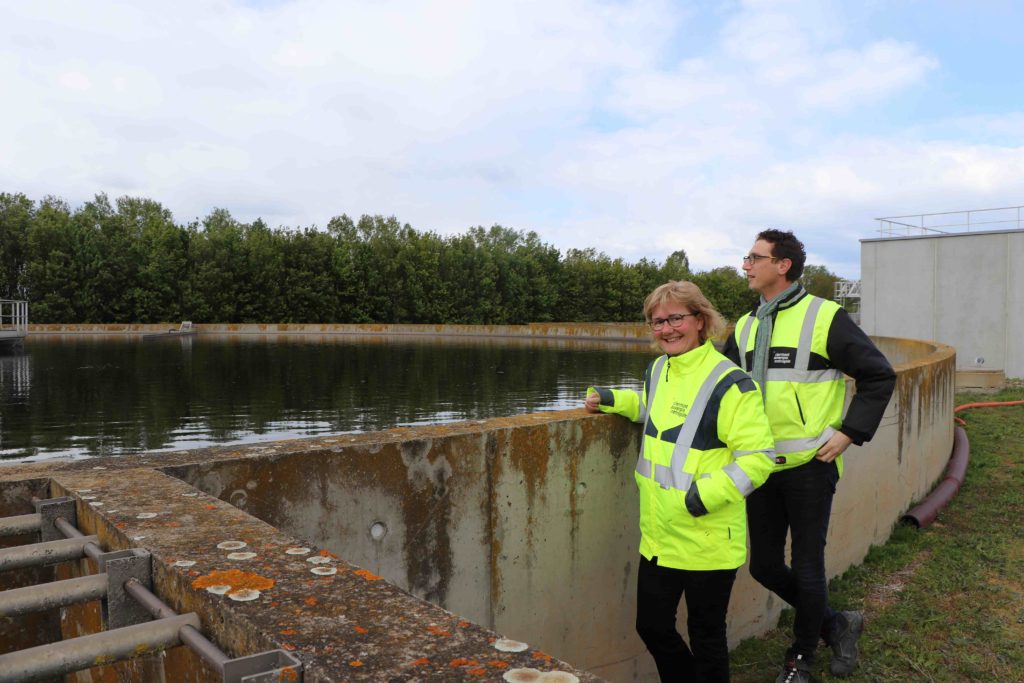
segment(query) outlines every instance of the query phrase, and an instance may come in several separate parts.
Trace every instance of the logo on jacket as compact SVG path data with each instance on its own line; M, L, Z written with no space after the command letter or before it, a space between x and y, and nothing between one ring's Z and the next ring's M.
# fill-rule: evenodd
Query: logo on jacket
M794 365L794 356L795 350L791 349L785 349L783 350L773 350L771 365L774 367L790 367Z
M689 405L685 403L676 401L672 405L670 411L672 414L677 416L681 418L685 418L689 411Z

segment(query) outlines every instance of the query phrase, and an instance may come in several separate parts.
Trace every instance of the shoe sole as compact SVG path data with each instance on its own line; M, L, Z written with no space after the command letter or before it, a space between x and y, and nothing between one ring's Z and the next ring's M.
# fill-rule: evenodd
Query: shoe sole
M851 675L856 668L859 658L859 649L857 642L862 634L863 630L863 616L856 612L857 616L856 620L851 620L848 631L854 635L853 653L852 662L848 664L837 660L834 654L829 667L832 674L839 677L845 677Z

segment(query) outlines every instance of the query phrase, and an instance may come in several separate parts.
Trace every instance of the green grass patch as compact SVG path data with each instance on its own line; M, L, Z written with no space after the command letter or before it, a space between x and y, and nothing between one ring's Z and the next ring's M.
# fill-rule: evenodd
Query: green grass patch
M830 582L830 601L834 608L864 610L867 625L860 642L861 664L852 676L843 680L859 683L918 681L958 683L965 681L1024 681L1024 406L972 409L959 414L967 423L971 462L962 489L929 529L919 530L899 524L885 545L872 548L863 562ZM731 653L734 683L774 681L791 640L792 610L785 610L778 626L763 637L744 641ZM1024 400L1024 388L1017 386L993 395L958 394L957 403ZM815 676L818 681L840 680L828 673L830 652L823 644L818 651Z

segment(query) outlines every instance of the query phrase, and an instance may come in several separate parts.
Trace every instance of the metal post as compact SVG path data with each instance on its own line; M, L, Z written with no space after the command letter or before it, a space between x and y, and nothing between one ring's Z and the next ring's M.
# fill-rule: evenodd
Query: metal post
M0 550L0 571L43 565L82 558L85 553L85 546L98 540L96 536L82 536L82 537L18 546Z
M22 683L81 670L94 666L150 654L169 647L180 645L179 631L184 627L199 628L200 622L195 612L99 633L0 655L0 683Z
M225 662L229 661L229 657L214 644L199 632L198 627L194 628L186 626L181 629L180 636L182 643L188 646L218 673L223 674ZM124 587L125 592L141 604L154 618L161 619L176 614L173 610L143 585L135 579L130 579L125 582Z
M8 617L62 607L68 605L98 600L106 596L108 583L106 574L93 575L14 589L0 591L0 617Z
M74 500L69 497L64 497L42 500L33 497L32 501L41 518L40 541L49 541L62 539L66 536L56 527L56 522L62 519L74 526L77 522L77 515Z
M41 518L38 513L0 518L0 536L13 536L40 531Z
M85 538L84 534L71 524L64 519L60 518L56 518L53 523L53 526L69 539L78 539ZM88 542L84 547L84 554L90 558L98 562L100 557L103 553L102 549L94 542ZM88 538L97 539L94 536Z

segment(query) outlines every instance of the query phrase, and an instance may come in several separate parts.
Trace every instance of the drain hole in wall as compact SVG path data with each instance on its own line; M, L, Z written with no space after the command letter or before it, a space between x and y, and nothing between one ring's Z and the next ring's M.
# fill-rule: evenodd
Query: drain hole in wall
M370 534L372 539L377 541L382 540L387 533L387 526L382 522L379 521L372 524L370 528Z

